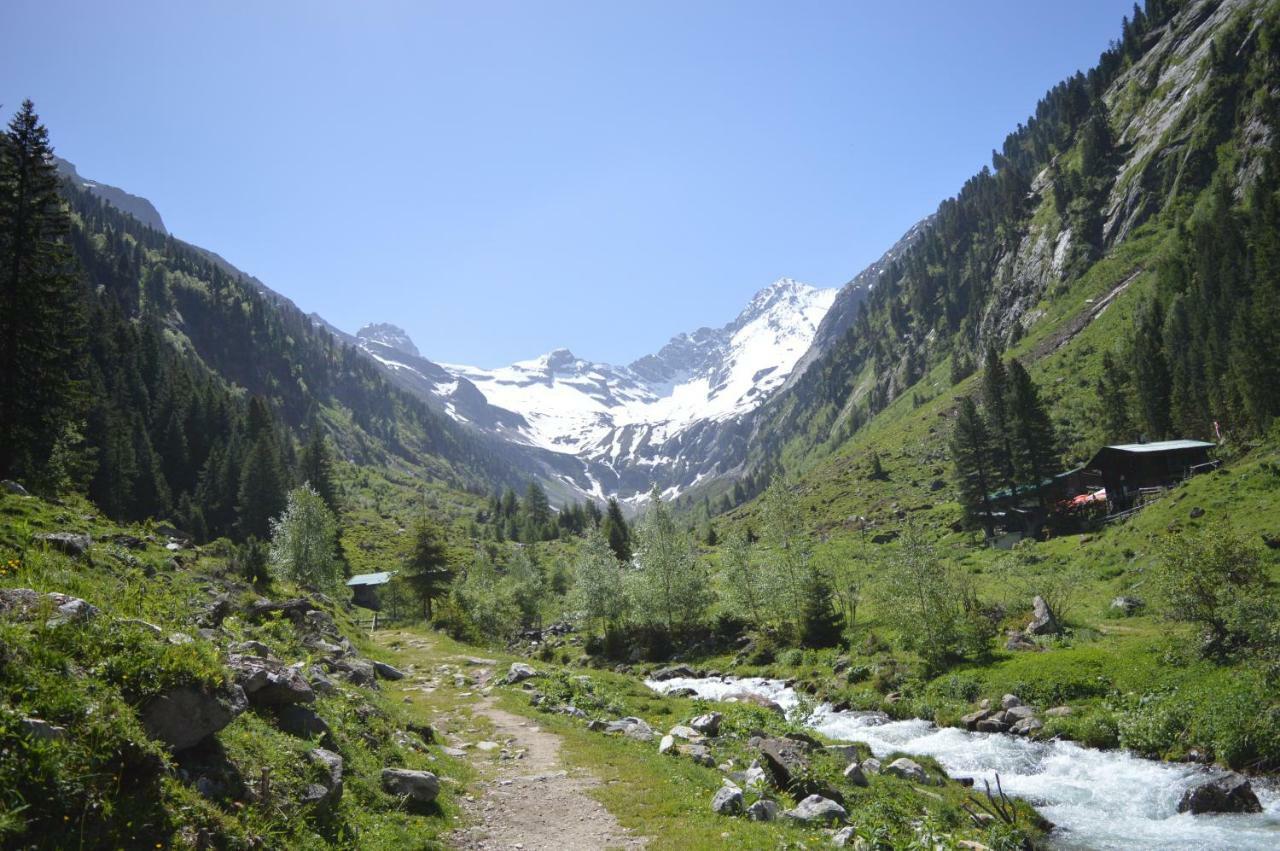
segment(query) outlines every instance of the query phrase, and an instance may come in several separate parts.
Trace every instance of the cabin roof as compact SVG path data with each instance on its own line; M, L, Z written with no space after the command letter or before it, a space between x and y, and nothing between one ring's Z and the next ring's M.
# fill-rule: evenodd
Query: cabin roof
M395 574L395 571L380 572L356 575L347 581L346 586L374 586L388 583Z
M1200 448L1214 448L1214 443L1188 439L1179 439L1147 443L1113 445L1105 447L1106 449L1123 452L1138 453L1147 453Z

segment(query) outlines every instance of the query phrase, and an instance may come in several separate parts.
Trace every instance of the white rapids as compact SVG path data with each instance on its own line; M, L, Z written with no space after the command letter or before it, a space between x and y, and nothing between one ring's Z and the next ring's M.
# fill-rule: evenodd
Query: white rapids
M1213 776L1207 768L1142 759L1123 751L1099 751L1063 741L1038 742L1003 734L974 733L952 728L940 728L925 720L889 721L870 713L837 711L825 703L801 720L810 728L834 740L865 742L878 758L896 751L933 757L953 776L973 776L980 788L984 779L993 783L997 773L1004 791L1028 801L1057 826L1050 836L1056 848L1107 851L1123 849L1227 849L1243 851L1280 849L1280 791L1269 785L1253 783L1264 812L1256 815L1192 815L1176 813L1178 801L1186 789ZM684 678L645 682L648 687L663 693L682 688L692 689L703 699L720 700L735 692L751 692L770 698L793 716L801 703L795 691L776 679Z

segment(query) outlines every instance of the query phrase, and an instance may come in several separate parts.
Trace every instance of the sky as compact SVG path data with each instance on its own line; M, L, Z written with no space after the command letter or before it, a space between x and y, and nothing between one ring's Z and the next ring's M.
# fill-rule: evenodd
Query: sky
M0 5L0 102L7 117L28 96L49 128L55 149L87 176L151 199L173 234L211 250L348 332L375 320L401 325L431 360L494 367L564 346L591 360L623 364L660 347L673 333L728 323L758 289L785 275L823 288L843 285L977 171L1053 83L1091 66L1114 37L1133 0L929 2L667 2L420 2L388 0L139 0L132 2L5 0Z

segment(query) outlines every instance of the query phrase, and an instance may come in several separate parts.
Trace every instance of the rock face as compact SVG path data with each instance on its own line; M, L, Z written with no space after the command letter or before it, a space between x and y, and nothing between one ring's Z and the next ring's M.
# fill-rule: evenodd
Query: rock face
M839 823L847 820L848 814L844 807L834 801L815 794L805 798L794 808L785 812L784 816L789 819L805 823Z
M384 768L381 773L381 783L383 790L389 794L404 797L418 803L430 803L438 796L440 783L437 776L430 772L393 768Z
M736 787L722 786L714 795L711 805L713 812L722 815L737 815L743 812L743 792Z
M1225 776L1205 783L1187 790L1183 795L1178 806L1178 811L1195 814L1210 813L1258 813L1262 811L1261 805L1248 779L1236 773L1232 773Z
M92 544L90 535L67 532L56 532L54 533L43 533L33 536L34 540L42 543L47 547L74 557L79 557L87 553Z
M142 707L140 715L143 726L149 736L166 744L174 751L179 751L197 744L208 736L221 730L248 707L248 702L242 689L236 684L219 693L208 693L191 686L176 687L150 700Z
M1026 632L1032 635L1042 636L1047 635L1055 635L1061 632L1061 627L1055 615L1043 597L1037 595L1033 600L1033 618L1026 628Z

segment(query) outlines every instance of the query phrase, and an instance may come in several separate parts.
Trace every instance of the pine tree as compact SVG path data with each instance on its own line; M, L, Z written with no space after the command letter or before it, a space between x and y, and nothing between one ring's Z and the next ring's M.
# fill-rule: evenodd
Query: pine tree
M1011 444L1016 477L1023 482L1034 486L1038 492L1045 480L1053 474L1058 455L1052 423L1034 381L1018 360L1012 360L1009 366L1008 412L1011 422Z
M971 397L962 397L951 442L951 451L956 481L965 515L966 525L981 524L989 539L994 534L990 496L994 482L992 466L993 444L985 423Z
M1142 425L1149 439L1163 439L1171 432L1169 407L1171 393L1169 371L1163 348L1162 329L1163 319L1158 301L1140 305L1136 314L1131 361L1133 365L1135 392Z
M424 617L429 620L432 616L433 602L446 594L453 577L454 558L448 546L443 528L433 519L425 515L417 522L414 531L414 549L405 564L407 582L423 605Z
M305 446L299 459L300 476L301 480L308 483L320 496L330 510L336 513L338 509L337 489L334 481L332 456L326 439L317 425L312 425L310 438Z
M618 560L624 562L630 561L632 557L632 550L630 529L616 499L611 497L608 502L605 516L601 526L601 530Z
M1098 415L1097 420L1102 429L1104 440L1109 443L1118 443L1127 442L1133 439L1134 428L1130 412L1131 383L1129 375L1112 352L1108 351L1103 354L1101 375L1096 385L1098 401Z
M995 476L1011 491L1017 484L1013 461L1013 451L1011 429L1012 425L1007 403L1009 383L1007 370L997 350L990 346L986 351L984 369L981 382L981 401L993 447L992 462Z
M47 130L39 121L31 101L25 101L0 139L0 477L21 476L38 485L57 440L68 423L79 423L86 410L84 378L86 349L83 301L73 257L67 242L69 219L61 198Z
M269 428L264 426L246 458L240 476L236 502L237 525L241 536L254 535L265 538L270 533L270 520L284 509L286 498L285 480L275 439Z

